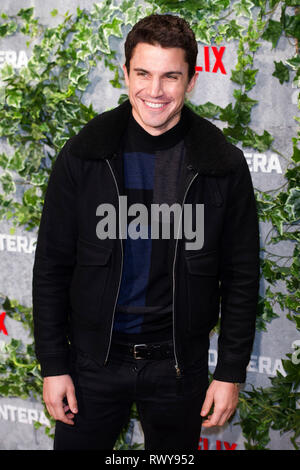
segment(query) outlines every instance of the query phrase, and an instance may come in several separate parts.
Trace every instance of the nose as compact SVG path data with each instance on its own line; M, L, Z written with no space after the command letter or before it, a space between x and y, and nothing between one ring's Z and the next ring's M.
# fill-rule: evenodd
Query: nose
M156 98L163 95L162 83L159 77L154 78L150 81L148 90L149 96L149 97L154 98Z

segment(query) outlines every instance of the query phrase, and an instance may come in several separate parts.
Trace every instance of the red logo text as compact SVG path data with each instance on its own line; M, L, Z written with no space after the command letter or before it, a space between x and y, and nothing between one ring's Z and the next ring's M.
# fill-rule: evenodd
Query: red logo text
M1 331L5 334L3 335L8 335L7 330L4 323L4 319L6 315L6 312L1 312L0 317L0 333Z
M225 46L221 46L219 50L216 46L209 47L211 46L204 46L204 71L207 72L217 73L219 69L222 74L227 74L222 59L225 50ZM210 53L210 49L212 50L214 57L215 61L212 70L211 68ZM203 67L201 66L196 66L194 71L203 71Z
M211 445L210 441L206 438L200 438L198 446L198 450L235 450L237 446L237 443L231 443L224 441L217 440L215 441L215 445Z

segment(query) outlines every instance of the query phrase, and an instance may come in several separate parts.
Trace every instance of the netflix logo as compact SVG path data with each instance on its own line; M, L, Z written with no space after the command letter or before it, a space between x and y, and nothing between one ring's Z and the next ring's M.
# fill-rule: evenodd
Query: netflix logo
M0 333L1 331L4 335L8 335L7 330L5 326L4 321L6 314L7 313L3 311L2 313L1 311L0 318Z
M225 51L225 46L220 47L219 49L215 46L209 47L211 46L204 46L203 50L203 54L204 70L205 72L209 72L216 73L219 71L223 74L227 74L226 70L222 61L222 58ZM203 70L203 66L195 66L195 71L202 72Z
M215 444L210 441L206 438L200 438L198 446L198 450L235 450L237 446L237 443L230 443L226 441L222 441L218 440L215 441Z

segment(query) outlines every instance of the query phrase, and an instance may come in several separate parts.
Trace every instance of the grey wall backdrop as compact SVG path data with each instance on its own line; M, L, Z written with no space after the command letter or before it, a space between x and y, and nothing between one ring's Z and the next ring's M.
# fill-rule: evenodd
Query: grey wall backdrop
M256 66L259 70L257 77L257 85L251 92L251 98L259 100L259 105L253 110L251 126L260 133L266 128L275 138L274 146L285 154L292 152L291 137L296 134L296 124L293 118L297 113L297 90L291 87L291 83L280 84L277 78L272 77L274 54L270 43L265 42L256 58ZM35 236L18 230L14 235L10 235L10 224L2 221L0 225L0 256L1 260L0 281L0 291L27 306L32 306L31 293L32 271ZM34 421L46 422L42 404L35 401L1 397L0 402L0 449L52 449L52 439L47 437L42 429L35 429L33 425ZM295 325L288 321L284 313L278 310L279 317L271 322L266 333L257 333L251 359L248 368L247 385L269 386L269 377L273 377L278 369L284 374L281 360L287 352L293 353L292 343L299 339ZM189 98L194 104L200 104L210 101L225 107L230 101L233 84L230 80L230 70L236 62L237 49L235 43L231 42L226 47L222 62L228 74L201 72L196 86ZM276 188L283 183L287 162L276 154L268 151L263 154L248 149L244 149L255 187L265 190ZM62 16L67 11L74 13L77 7L91 9L94 3L92 0L52 0L50 4L41 0L7 0L0 3L0 13L15 14L22 8L35 7L35 16L40 18L41 23L54 27L60 20L59 16L54 18L50 15L50 11L56 8ZM86 104L92 102L94 107L99 113L116 106L119 96L128 90L114 89L108 82L111 76L101 63L93 73L92 82L83 98ZM243 437L239 426L235 426L238 416L230 423L221 428L202 431L198 449L230 449L243 450ZM21 36L17 35L0 40L0 67L9 61L17 68L26 65L31 53ZM0 347L12 337L27 341L27 335L18 322L5 317L5 326L9 335L0 332ZM276 60L284 60L294 55L294 48L291 42L281 38L276 49ZM280 436L279 432L272 432L271 449L292 449L288 435ZM217 357L217 338L214 334L211 339L210 352L210 368L213 372ZM120 63L124 63L124 40L113 38L113 48L117 50ZM135 421L132 434L129 438L142 443L143 437L139 423ZM204 65L203 46L199 44L198 66ZM261 223L261 238L265 237L268 228ZM0 152L8 150L0 141ZM291 249L287 243L284 248L289 255ZM125 37L129 29L123 32Z

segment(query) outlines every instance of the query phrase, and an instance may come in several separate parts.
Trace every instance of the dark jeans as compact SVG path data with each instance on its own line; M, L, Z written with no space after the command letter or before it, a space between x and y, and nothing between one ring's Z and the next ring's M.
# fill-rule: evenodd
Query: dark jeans
M200 413L208 385L208 364L207 356L185 371L181 379L176 378L175 363L174 358L153 360L145 359L136 359L116 353L112 349L107 366L101 366L82 352L77 351L73 363L73 370L72 374L78 406L78 412L75 416L73 426L57 421L55 431L54 450L89 450L112 449L123 427L128 423L133 402L136 404L144 435L145 449L150 450L164 450L177 449L197 450L200 435L202 419Z

